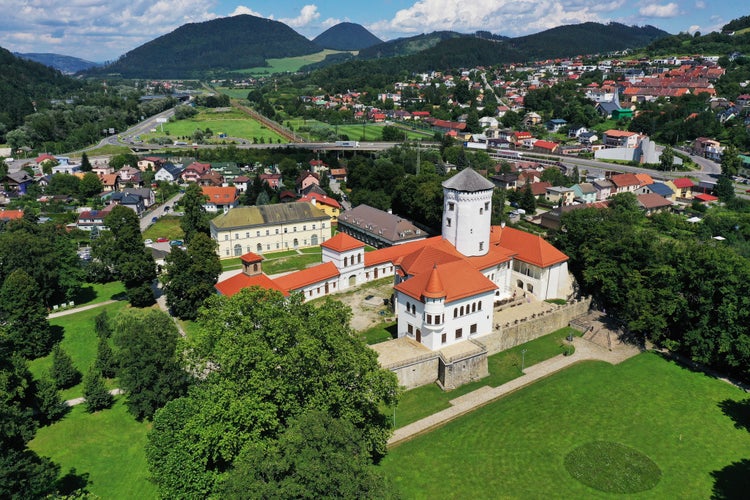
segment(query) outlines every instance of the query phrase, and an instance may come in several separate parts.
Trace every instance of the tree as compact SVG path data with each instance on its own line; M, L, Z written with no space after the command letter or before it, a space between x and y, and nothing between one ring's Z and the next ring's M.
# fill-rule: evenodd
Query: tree
M114 401L113 397L106 388L99 370L92 366L84 377L83 384L83 394L87 411L91 413L111 407Z
M117 362L107 339L105 338L99 338L97 346L97 354L95 359L94 366L99 370L103 377L108 378L113 378L116 376Z
M0 290L0 321L6 325L12 337L15 350L28 359L32 359L46 355L49 351L52 344L52 339L46 309L40 296L37 282L22 269L16 269L5 279Z
M390 421L379 409L394 404L398 391L394 374L379 367L375 354L353 336L348 325L351 311L339 302L328 300L318 305L306 304L298 293L288 298L277 292L254 288L243 290L232 297L212 296L199 315L199 321L203 327L191 349L191 371L206 374L201 383L191 386L187 396L172 401L156 413L146 452L151 472L163 496L209 496L217 483L227 472L245 447L279 437L294 417L314 409L349 422L362 433L363 452L377 460L385 454Z
M207 298L215 293L214 286L217 282L222 269L216 250L216 242L208 236L202 233L197 233L186 250L174 249L166 256L166 273L164 277L164 292L167 297L167 304L175 315L182 319L195 319L199 309Z
M59 472L59 467L48 459L40 457L26 445L32 440L36 431L36 424L32 416L33 390L32 378L24 360L16 355L11 355L8 347L0 344L0 498L45 498L54 492L55 481ZM0 343L2 343L6 333L0 325Z
M187 188L184 195L181 200L180 203L183 208L184 214L181 218L180 225L184 233L185 242L189 246L194 235L199 232L209 235L210 233L207 215L203 206L206 198L202 191L201 187L196 183L191 183Z
M108 314L105 309L95 317L95 331L100 339L108 339L111 335L112 331L110 322Z
M721 201L725 203L730 201L735 198L735 192L733 183L730 177L727 176L727 175L721 174L717 180L716 185L714 189L714 193Z
M89 171L83 175L78 187L80 199L84 201L102 192L103 188L103 183L97 174Z
M219 496L227 498L389 498L393 496L381 474L373 468L361 430L346 420L334 418L324 412L312 410L290 420L289 426L281 435L278 442L265 445L258 443L247 447L221 488Z
M92 166L89 159L88 154L85 152L82 153L81 162L81 171L86 172L91 172L92 170Z
M387 125L382 128L382 140L388 142L395 142L402 141L406 139L406 133L402 130L397 127L391 125Z
M179 334L172 319L161 311L155 310L142 311L128 310L117 316L113 336L119 368L118 376L121 387L127 392L126 404L129 410L137 419L152 418L155 411L171 400L184 395L188 382L188 374L183 370L177 355L177 343Z
M74 365L71 358L65 350L58 344L52 349L52 365L50 375L55 382L58 389L63 389L71 387L79 383L81 375Z
M662 151L659 158L659 169L663 171L672 171L674 168L674 152L672 148L667 144Z
M117 205L105 218L105 225L110 229L92 243L92 256L107 267L124 285L131 305L137 307L145 307L153 304L155 300L151 287L151 283L156 277L156 269L153 258L149 252L143 245L139 220L134 211L121 205Z
M524 210L530 215L534 215L536 211L536 200L533 194L530 183L527 183L524 187L522 191L521 197L519 203L519 207Z
M40 415L40 419L43 424L50 424L56 421L64 415L67 411L67 407L62 400L58 389L55 382L50 378L44 377L36 383L36 406Z
M731 144L725 147L721 157L721 170L723 175L731 177L737 175L742 164L737 148Z

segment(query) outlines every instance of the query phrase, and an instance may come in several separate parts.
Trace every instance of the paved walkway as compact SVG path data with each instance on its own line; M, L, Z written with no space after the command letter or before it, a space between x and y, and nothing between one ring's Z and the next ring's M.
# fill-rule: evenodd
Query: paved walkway
M75 406L81 404L85 402L85 397L73 398L75 399L66 400L64 403L65 405L70 407ZM121 389L117 388L109 391L110 394L114 396L120 395L125 392Z
M109 300L97 303L73 308L48 314L48 319L58 318L57 317L69 315L88 310L108 305L117 302L116 300Z
M575 354L568 356L560 355L526 368L523 375L507 383L497 387L484 386L472 392L450 401L451 407L395 430L393 435L387 443L391 446L396 445L441 426L452 420L561 370L581 361L590 360L599 360L617 364L639 353L639 348L618 342L610 349L599 344L583 338L575 337L573 341L575 348Z

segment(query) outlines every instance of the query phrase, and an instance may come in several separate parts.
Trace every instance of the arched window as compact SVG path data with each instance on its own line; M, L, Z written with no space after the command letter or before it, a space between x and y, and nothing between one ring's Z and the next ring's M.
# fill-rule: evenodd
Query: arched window
M344 260L344 267L347 267L348 265L348 257L345 257Z
M242 247L240 244L236 244L235 246L234 244L234 256L236 256L238 257L242 255Z
M293 246L296 250L297 247L298 249L299 243L297 238L294 238L293 242Z
M311 239L311 245L314 246L318 245L318 237L317 235L313 235Z
M262 244L260 243L258 243L256 248L257 250L257 252L262 252L263 248L262 249Z

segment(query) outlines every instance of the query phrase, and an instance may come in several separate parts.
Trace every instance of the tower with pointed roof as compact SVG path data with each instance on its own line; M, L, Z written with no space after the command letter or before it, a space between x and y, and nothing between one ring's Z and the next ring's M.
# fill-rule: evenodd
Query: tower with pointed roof
M486 255L490 245L490 237L492 196L494 184L470 168L466 168L460 172L442 183L444 194L444 201L442 227L442 237L447 240L463 255L469 257Z

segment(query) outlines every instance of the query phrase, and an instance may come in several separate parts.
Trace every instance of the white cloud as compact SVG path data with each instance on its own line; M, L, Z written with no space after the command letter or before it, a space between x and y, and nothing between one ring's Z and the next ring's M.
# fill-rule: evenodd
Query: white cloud
M317 6L313 4L309 4L302 7L298 16L293 18L281 18L279 21L293 28L305 27L316 21L320 17L320 13L317 10Z
M233 12L229 14L229 17L240 15L250 15L258 17L266 17L261 14L244 5L238 5Z
M695 2L695 7L698 9L704 9L706 6L705 2L701 0L699 0Z
M692 34L693 34L696 32L700 31L701 27L698 25L692 25L687 29L687 33Z
M675 3L669 3L664 5L653 4L642 7L639 10L639 14L646 17L667 18L676 17L679 13L679 6Z
M431 32L437 30L451 30L465 33L480 30L511 36L515 36L539 31L566 24L574 24L591 21L598 22L605 22L604 14L615 11L624 4L626 0L612 0L604 3L592 0L478 0L471 2L464 0L418 0L411 7L400 10L389 20L384 20L367 25L368 29L386 38L393 34L401 36L405 33L413 34Z
M343 20L335 18L328 18L322 22L321 25L323 28L327 29L331 27L346 21L347 23L348 21L348 17Z

